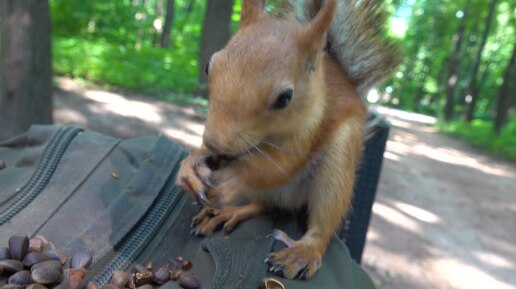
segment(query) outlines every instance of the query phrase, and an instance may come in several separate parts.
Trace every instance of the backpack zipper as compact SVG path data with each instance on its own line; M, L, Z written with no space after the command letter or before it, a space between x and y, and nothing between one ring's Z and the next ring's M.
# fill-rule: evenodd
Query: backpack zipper
M34 173L25 186L15 195L8 208L0 213L0 225L2 225L8 221L33 201L32 200L41 193L51 178L70 143L79 132L83 131L83 129L72 127L65 127L59 129L46 148Z
M174 179L175 173L172 173L164 188L158 197L151 206L144 216L121 243L117 245L114 252L103 257L87 274L94 277L87 279L94 280L100 286L106 284L110 279L115 270L127 270L150 241L166 219L180 199L180 189L174 185Z

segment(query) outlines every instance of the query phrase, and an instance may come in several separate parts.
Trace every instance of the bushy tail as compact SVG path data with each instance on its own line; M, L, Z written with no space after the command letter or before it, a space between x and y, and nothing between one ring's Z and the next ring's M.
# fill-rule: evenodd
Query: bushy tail
M399 59L396 53L396 44L385 36L383 32L386 24L386 15L382 9L382 0L337 0L337 10L327 36L327 50L337 61L348 76L355 84L360 95L364 95L372 87L385 79L399 63ZM310 21L324 4L325 0L304 0L299 17L301 21Z

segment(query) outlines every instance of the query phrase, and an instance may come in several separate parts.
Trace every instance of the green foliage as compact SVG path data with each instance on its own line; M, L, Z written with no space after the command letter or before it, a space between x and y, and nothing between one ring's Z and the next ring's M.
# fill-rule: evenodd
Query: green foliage
M401 52L405 57L404 61L395 74L380 90L385 90L389 85L393 90L391 94L385 93L384 104L407 110L422 112L438 116L443 112L445 89L448 78L449 65L454 47L453 39L457 32L461 18L465 17L465 33L460 56L458 80L458 86L455 92L457 118L464 107L467 94L465 89L469 82L473 63L484 27L490 0L439 0L432 1L420 0L406 0L395 5L394 20L391 24L400 26L400 22L405 22L408 28L405 34L401 36ZM476 109L479 114L488 114L493 108L506 65L510 57L513 45L516 40L516 2L509 0L498 0L495 19L482 55L480 70L477 79L479 86L479 101ZM390 29L395 30L396 26Z
M466 140L476 147L483 148L496 155L512 160L516 160L516 118L513 118L506 127L504 127L499 136L496 136L493 131L493 126L492 122L478 119L468 123L461 121L455 121L447 123L440 123L437 127L442 131Z
M191 55L189 50L174 49L162 49L150 46L143 46L140 50L111 43L105 40L92 41L74 38L54 38L54 67L56 73L73 77L81 77L92 81L105 83L151 94L172 91L186 92L195 90L197 83L197 62L192 60L197 56Z

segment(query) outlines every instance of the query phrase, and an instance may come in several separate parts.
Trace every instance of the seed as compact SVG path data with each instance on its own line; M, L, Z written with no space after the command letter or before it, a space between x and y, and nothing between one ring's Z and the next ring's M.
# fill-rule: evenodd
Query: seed
M175 260L179 262L181 262L185 259L181 256L176 256Z
M158 269L154 274L154 278L153 280L155 284L161 285L167 282L170 278L170 268L168 264L165 264L158 268Z
M48 258L39 253L30 251L30 252L27 253L24 258L23 261L24 266L29 267L39 262L45 261L49 259Z
M9 253L11 258L14 259L22 261L24 257L28 250L29 244L29 239L27 235L15 234L9 238L8 245L9 243Z
M188 270L192 267L192 263L191 262L187 260L183 260L181 263L181 268L184 270Z
M111 280L111 284L112 284L120 288L124 288L129 282L131 278L127 273L120 270L115 270L112 276Z
M88 283L86 287L86 289L99 289L99 288L96 282L92 281L88 282Z
M152 271L153 267L152 261L151 260L147 260L143 265L147 270Z
M66 264L66 263L68 259L67 255L63 252L58 250L52 249L48 250L43 254L43 255L47 257L52 260L56 260L61 262L60 263L63 265Z
M152 272L147 272L145 273L135 273L134 278L134 282L136 286L140 286L145 284L149 284L153 281L154 277Z
M199 288L200 285L198 280L197 279L192 273L188 272L183 272L179 277L178 282L181 287L188 289L194 289Z
M0 170L4 169L5 167L6 169L6 163L4 161L0 160Z
M20 271L10 276L8 280L8 283L12 284L16 284L24 286L30 284L31 282L31 275L29 271L25 270L21 271Z
M261 289L285 289L284 285L279 281L273 278L265 278L261 281L260 288Z
M182 271L180 270L173 270L175 271L171 271L170 278L171 280L176 281L180 278L179 277L182 273Z
M81 268L88 269L92 262L92 256L89 254L85 252L76 252L72 257L70 261L70 266L73 268Z
M62 264L59 261L55 260L48 260L46 261L39 262L31 266L31 271L41 268L45 268L47 270L52 270L61 272L62 268Z
M145 267L140 264L135 264L133 268L134 272L137 273L143 273L141 274L146 273L150 271L145 268Z
M37 235L33 237L33 239L37 239L41 241L42 245L42 252L45 252L49 250L54 250L56 249L55 245L51 242L45 237L41 235Z
M82 268L75 269L71 268L73 269L67 269L64 271L64 275L63 280L61 284L65 284L69 285L70 289L80 289L86 274L86 271Z
M80 279L84 279L86 274L86 271L82 268L80 268L76 269L72 268L70 269L66 269L64 272L65 276L70 277L68 278L75 277L76 277Z
M115 179L118 179L119 177L119 175L115 172L111 172L111 176Z
M0 263L0 268L2 268L3 269L3 273L9 275L23 270L23 265L20 261L12 259L9 259L5 260L1 260Z
M0 247L0 260L3 260L10 259L9 252L8 248L4 247Z
M80 289L84 278L82 278L76 275L73 275L69 277L69 281L70 287L72 289Z
M43 242L41 239L37 238L31 238L29 241L29 250L30 252L34 252L41 253L43 248Z
M33 283L25 287L25 289L48 289L47 287L41 284L35 283Z
M53 284L61 282L63 280L63 276L61 272L50 267L43 267L45 266L34 269L31 270L31 277L34 282L44 284ZM37 263L40 264L42 263Z

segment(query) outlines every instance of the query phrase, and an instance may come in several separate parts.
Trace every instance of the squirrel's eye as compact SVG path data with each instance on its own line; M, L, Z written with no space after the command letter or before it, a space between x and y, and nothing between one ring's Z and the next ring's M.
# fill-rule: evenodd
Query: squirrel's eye
M209 62L206 64L205 71L206 76L208 76L209 66Z
M284 91L277 97L277 98L272 107L274 109L283 109L287 107L290 102L292 97L293 91L292 89L288 89Z

